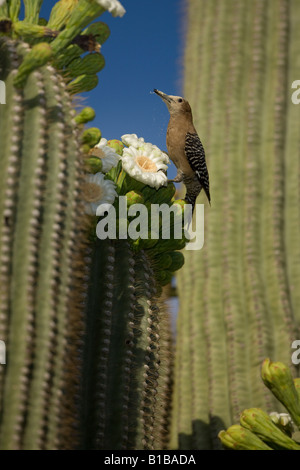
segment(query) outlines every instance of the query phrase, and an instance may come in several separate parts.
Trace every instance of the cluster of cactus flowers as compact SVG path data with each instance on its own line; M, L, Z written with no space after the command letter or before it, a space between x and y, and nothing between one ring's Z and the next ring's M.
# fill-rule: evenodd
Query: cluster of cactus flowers
M273 412L268 414L260 408L252 408L244 410L240 415L240 424L235 424L231 426L226 430L220 431L219 437L223 445L227 448L235 450L300 450L300 443L295 439L299 439L300 419L300 378L293 379L290 369L284 364L280 362L271 362L270 359L265 359L262 366L261 374L263 382L273 394L286 409L288 413L279 413Z
M168 156L156 147L133 134L122 136L122 141L101 139L97 145L89 149L85 162L86 167L90 173L87 179L86 190L87 190L86 201L90 196L90 202L86 205L88 213L96 217L95 221L101 219L102 208L105 203L113 205L118 216L120 207L119 196L125 196L126 214L125 218L117 218L116 231L116 240L121 234L127 234L130 223L134 218L134 211L130 212L130 208L137 204L143 205L147 211L147 233L141 231L141 235L133 239L128 234L128 240L134 252L144 251L151 260L157 282L161 287L171 282L174 272L181 268L184 262L184 256L179 250L185 247L187 240L184 229L184 218L183 213L186 201L175 198L176 189L173 183L168 183L166 175L163 171L167 170ZM150 229L151 225L151 211L154 204L157 208L164 204L170 209L169 213L174 215L168 219L170 232L164 237L161 217L156 238L153 237ZM90 129L85 132L90 136L85 141L85 149L94 143ZM97 129L93 129L94 138L98 139ZM175 226L179 227L179 238L175 230ZM100 193L97 201L97 192ZM90 144L86 143L90 138Z
M164 449L168 444L172 366L172 341L163 288L185 261L179 251L187 243L181 226L182 237L163 238L159 224L158 238L98 239L95 226L105 217L100 210L107 203L117 210L121 196L127 197L128 219L115 221L118 227L131 224L130 207L138 202L150 211L151 204L165 204L174 210L173 224L184 209L184 201L174 201L175 187L167 182L166 173L168 157L153 145L134 135L123 136L122 141L106 141L97 127L84 127L95 118L94 109L87 107L77 113L72 96L90 90L98 83L97 74L105 64L99 49L110 33L103 22L93 22L106 10L121 17L125 10L117 0L60 0L54 6L48 22L38 17L42 0L25 0L25 20L18 21L21 1L12 0L6 2L0 1L0 78L6 84L6 104L0 107L0 283L0 339L6 343L7 363L0 368L0 449Z

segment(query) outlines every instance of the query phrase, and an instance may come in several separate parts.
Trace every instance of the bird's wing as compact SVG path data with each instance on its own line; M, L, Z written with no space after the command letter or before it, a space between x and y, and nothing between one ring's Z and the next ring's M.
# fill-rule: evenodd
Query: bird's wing
M206 163L205 156L205 152L203 146L199 137L196 133L187 133L185 140L185 153L188 161L191 167L195 173L205 192L210 203L209 180L209 176Z

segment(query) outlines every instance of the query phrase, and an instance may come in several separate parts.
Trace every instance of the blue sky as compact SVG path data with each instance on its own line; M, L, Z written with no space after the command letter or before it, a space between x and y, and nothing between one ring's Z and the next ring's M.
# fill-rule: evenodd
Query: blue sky
M111 31L110 38L103 44L102 51L107 64L99 74L99 83L96 89L82 95L85 99L84 103L94 108L96 112L96 119L89 125L100 128L103 137L110 139L114 138L119 139L123 134L134 133L166 151L165 136L169 117L168 110L159 97L151 93L155 87L169 94L182 95L182 60L184 44L184 25L183 16L185 0L120 0L127 13L121 18L115 18L107 12L98 19L107 23ZM54 2L50 0L45 0L41 14L47 18ZM176 173L175 166L171 164L168 173L169 178L174 177Z
M96 118L93 124L101 129L103 137L108 139L118 138L127 133L135 133L166 151L165 136L169 117L168 110L162 101L155 95L150 92L157 88L169 94L182 95L182 60L184 41L184 27L182 19L184 0L126 0L121 2L127 13L121 18L114 18L108 13L103 14L100 19L108 24L111 30L111 35L102 48L102 52L106 60L106 66L99 74L99 83L96 89L84 95L89 105L93 106L96 112ZM169 177L175 177L176 171L172 164L168 173Z

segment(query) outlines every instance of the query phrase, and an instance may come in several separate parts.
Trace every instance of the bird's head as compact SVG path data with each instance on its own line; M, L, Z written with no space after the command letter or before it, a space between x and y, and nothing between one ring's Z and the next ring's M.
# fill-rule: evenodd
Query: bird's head
M179 114L191 114L191 108L187 100L186 100L182 97L178 96L168 95L156 89L154 89L154 91L165 103L170 113L170 115Z

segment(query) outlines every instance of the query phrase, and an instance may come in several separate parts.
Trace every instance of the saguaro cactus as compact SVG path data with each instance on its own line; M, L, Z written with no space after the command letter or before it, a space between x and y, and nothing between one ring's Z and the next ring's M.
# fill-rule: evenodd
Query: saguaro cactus
M47 25L39 20L40 1L25 1L25 20L18 21L20 2L16 0L0 4L0 79L6 83L6 104L0 108L0 339L5 342L7 363L0 366L0 449L161 449L167 446L168 435L172 360L170 354L171 339L168 318L161 295L163 286L170 282L174 271L183 265L183 255L177 251L184 247L186 238L163 239L160 218L157 225L158 239L139 238L130 241L97 239L95 229L102 216L97 213L105 187L117 209L120 196L126 195L128 205L141 201L148 210L153 202L166 204L181 214L185 203L174 201L175 185L165 183L168 157L155 146L134 135L126 136L133 145L117 141L107 142L96 127L84 129L84 124L96 116L91 108L86 108L76 115L72 95L94 88L98 82L97 73L105 66L99 44L108 38L108 27L100 22L87 26L107 8L114 14L123 14L124 10L117 0L61 0L54 6ZM132 215L114 222L127 228ZM170 225L178 223L175 214Z
M195 116L195 122L206 150L211 185L212 207L205 210L205 244L200 252L185 253L186 261L177 278L180 307L178 322L174 403L171 446L185 448L219 448L217 434L220 429L233 423L240 412L250 404L271 412L275 402L266 392L258 377L257 365L267 356L291 364L291 342L299 337L299 282L300 271L299 218L299 110L291 101L291 84L300 74L299 62L297 58L299 2L293 0L257 1L213 0L209 2L190 0L188 4L184 94L191 103Z
M72 348L78 348L78 337L83 319L82 314L78 316L80 296L84 290L83 269L80 273L76 265L83 256L82 247L86 225L79 188L83 173L80 157L78 132L74 118L76 114L62 77L49 65L32 73L29 77L24 88L19 90L12 85L20 60L20 53L29 47L24 44L16 45L12 40L1 39L1 78L6 82L7 104L0 107L1 223L1 337L7 344L7 364L1 367L1 397L2 407L1 430L1 448L28 448L55 447L57 443L61 415L70 413L69 424L76 419L76 414L70 402L59 411L64 398L59 395L63 387L76 386L77 379L70 369L68 379L62 377L63 365ZM73 356L74 364L66 366L78 368L77 356Z
M168 383L170 371L170 347L164 348L164 341L169 341L169 326L162 304L158 299L156 284L150 261L144 252L135 254L127 241L98 241L93 256L91 285L88 298L88 312L83 379L84 395L82 413L82 425L85 430L82 448L113 449L126 449L161 448L166 446L166 437L168 433L168 419L164 414L170 400L170 387ZM168 376L164 380L164 370Z

